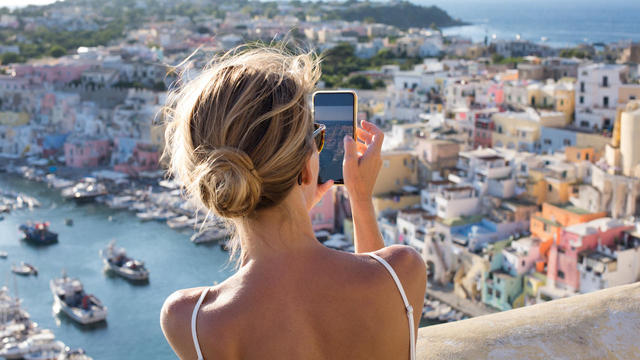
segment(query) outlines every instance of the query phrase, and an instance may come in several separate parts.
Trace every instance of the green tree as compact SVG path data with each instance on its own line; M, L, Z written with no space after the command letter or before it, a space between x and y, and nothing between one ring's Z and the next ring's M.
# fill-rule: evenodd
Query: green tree
M48 52L50 56L57 58L58 58L66 54L66 51L62 46L58 45L54 45L50 47L49 52Z
M6 65L11 63L22 62L21 56L20 55L13 52L8 52L1 55L0 56L0 61L2 65Z

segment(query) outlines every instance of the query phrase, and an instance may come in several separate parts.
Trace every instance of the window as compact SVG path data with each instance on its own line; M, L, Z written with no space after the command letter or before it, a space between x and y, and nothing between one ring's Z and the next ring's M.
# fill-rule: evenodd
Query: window
M584 104L584 96L580 96L579 98L579 102L580 104Z
M603 76L603 80L602 85L604 87L608 87L608 78L607 76Z
M581 155L580 157L581 154L578 152L576 155L577 160L580 160Z
M563 106L564 105L564 101L562 98L560 101L560 105Z
M605 118L604 121L603 126L604 128L608 128L611 127L611 120L609 118Z
M553 191L553 188L551 184L549 184L548 187L548 191L551 192Z
M604 96L603 99L603 106L604 108L608 108L609 104L609 100L608 96Z
M589 127L589 122L587 121L581 121L580 124L581 127Z
M545 145L552 145L552 140L550 139L544 139L543 141Z
M498 127L498 133L502 134L501 133L503 132L502 127L500 124Z
M388 160L384 160L383 163L383 167L388 168L390 165L390 161Z
M563 271L559 270L558 271L558 278L563 279L565 278L565 275Z
M526 264L525 260L522 260L521 262L521 266L523 266L523 268Z
M496 297L497 298L499 298L497 299L501 298L501 292L498 290L495 291Z
M635 100L636 98L636 96L634 95L630 95L629 98L630 102L631 100Z
M563 145L568 146L572 145L571 144L571 140L569 139L564 139L563 141Z
M585 84L586 83L582 82L580 84L580 92L584 93L585 91Z
M589 153L586 153L585 156L585 160L590 160L590 156Z
M487 292L489 296L492 296L493 294L493 289L491 288L487 288Z

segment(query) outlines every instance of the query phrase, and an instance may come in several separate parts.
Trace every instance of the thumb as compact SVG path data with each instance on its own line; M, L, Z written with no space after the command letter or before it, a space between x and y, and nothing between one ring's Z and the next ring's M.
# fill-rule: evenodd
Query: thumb
M351 137L347 135L347 136L344 137L344 160L346 161L350 161L357 160L358 156L357 151L357 146L355 142Z

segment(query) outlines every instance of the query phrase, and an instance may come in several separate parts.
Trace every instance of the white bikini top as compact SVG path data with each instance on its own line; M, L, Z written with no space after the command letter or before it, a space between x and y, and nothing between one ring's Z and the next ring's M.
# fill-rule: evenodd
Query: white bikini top
M402 285L393 268L383 259L379 256L373 253L365 253L382 264L392 277L401 295L405 307L409 325L410 343L410 360L415 360L415 334L413 313L413 309L408 300ZM196 328L196 320L198 311L210 287L206 287L202 292L193 310L191 321L191 331L195 348L198 356L198 360L204 360L197 337Z

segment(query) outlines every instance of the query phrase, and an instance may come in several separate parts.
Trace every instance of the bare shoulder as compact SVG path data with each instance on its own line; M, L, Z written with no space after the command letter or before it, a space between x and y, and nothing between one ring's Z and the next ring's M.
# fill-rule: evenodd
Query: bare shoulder
M176 291L166 298L161 310L160 321L163 332L167 340L177 355L182 359L189 358L194 358L196 354L191 336L190 325L192 313L200 295L205 287L185 289Z
M224 300L229 297L222 293L220 286L209 288L198 311L196 319L196 333L198 337L200 348L205 358L213 358L222 359L230 357L236 347L232 343L235 338L231 319L237 314L231 301ZM179 290L170 295L165 301L161 311L161 326L167 340L180 359L190 359L197 358L194 342L191 331L191 319L198 300L205 287Z
M378 255L387 261L399 275L405 274L406 275L410 275L418 276L423 275L426 279L426 265L421 255L412 247L403 245L393 245L381 249L375 252Z
M393 245L374 252L388 262L397 274L403 285L410 299L415 299L416 302L421 302L425 294L427 277L426 270L426 265L420 253L411 247L403 245Z

